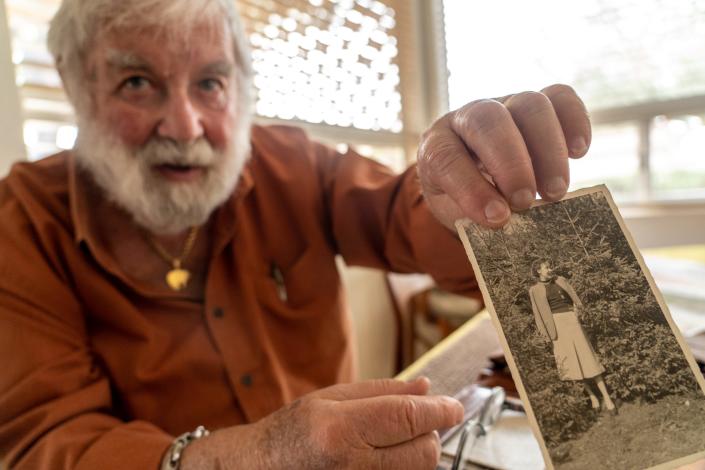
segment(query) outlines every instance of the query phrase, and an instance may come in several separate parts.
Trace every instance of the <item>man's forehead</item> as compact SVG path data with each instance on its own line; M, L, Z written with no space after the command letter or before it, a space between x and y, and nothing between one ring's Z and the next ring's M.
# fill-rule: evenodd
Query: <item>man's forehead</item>
M109 67L116 70L131 69L140 69L149 70L159 65L150 60L149 56L145 56L136 51L128 49L112 48L108 48L106 55L106 62ZM203 58L198 65L203 71L226 76L231 75L234 67L232 59L225 54L213 54ZM160 58L165 58L162 54Z
M225 62L234 60L234 51L232 39L224 23L207 22L194 25L186 30L161 27L142 26L126 29L116 29L108 27L99 33L94 44L94 52L101 56L111 65L142 66L156 58L163 57L178 58L178 60L192 60L194 57L212 62L221 61Z
M107 49L106 60L109 65L114 68L144 68L149 66L149 61L145 59L135 52L127 50L123 50L114 48Z

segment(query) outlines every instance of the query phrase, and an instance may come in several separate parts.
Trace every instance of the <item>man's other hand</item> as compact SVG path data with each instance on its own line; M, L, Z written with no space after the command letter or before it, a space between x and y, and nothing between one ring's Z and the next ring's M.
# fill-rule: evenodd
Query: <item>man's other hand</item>
M443 224L452 229L455 219L467 217L483 225L496 228L504 225L510 217L510 210L524 210L534 201L537 190L544 200L555 201L561 199L567 191L569 180L568 157L577 158L585 156L591 141L591 127L585 106L573 89L565 85L552 85L539 92L525 92L507 96L497 100L478 100L442 117L422 136L418 156L418 169L424 192L433 213Z
M184 456L184 470L211 468L227 470L239 468L298 469L349 468L384 469L435 469L441 449L436 430L459 424L463 417L463 406L452 398L440 396L427 396L429 384L425 378L410 383L389 379L333 386L310 394L254 424L221 430L188 446Z

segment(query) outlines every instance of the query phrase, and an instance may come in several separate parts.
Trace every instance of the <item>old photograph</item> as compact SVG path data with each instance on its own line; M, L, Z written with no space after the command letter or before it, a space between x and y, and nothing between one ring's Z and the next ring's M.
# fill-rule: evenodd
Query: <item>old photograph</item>
M461 220L456 225L482 287L484 297L499 333L513 376L533 424L548 467L563 470L602 468L671 468L705 456L705 383L615 206L605 186L574 192L558 203L538 203L529 210L514 215L504 229L492 230Z

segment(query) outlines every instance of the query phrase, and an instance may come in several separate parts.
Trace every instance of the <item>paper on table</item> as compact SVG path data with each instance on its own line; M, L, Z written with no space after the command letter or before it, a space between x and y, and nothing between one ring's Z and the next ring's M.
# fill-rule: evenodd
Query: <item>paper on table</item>
M545 468L540 448L532 432L528 419L524 413L510 410L505 410L488 434L476 440L472 449L467 455L466 461L494 469L511 470L530 470L535 469L539 470ZM456 432L443 447L443 454L452 457L457 449L460 433Z
M695 261L666 258L654 255L645 255L644 259L656 282L663 295L668 298L669 297L697 300L705 303L705 264Z
M696 359L701 362L705 362L705 335L697 335L687 339L688 345L690 347L691 351Z
M670 299L666 296L664 296L673 319L676 324L681 331L683 335L689 343L691 338L705 333L705 302L700 305L694 305L681 301Z
M705 363L705 263L695 261L663 257L656 254L652 254L643 257L662 293L671 313L673 320L681 331L695 358Z
M441 394L451 396L455 396L475 381L482 370L491 364L488 358L493 355L502 354L501 346L495 330L487 312L481 312L462 326L397 376L401 380L408 380L421 376L427 376L431 381L431 387L430 394Z

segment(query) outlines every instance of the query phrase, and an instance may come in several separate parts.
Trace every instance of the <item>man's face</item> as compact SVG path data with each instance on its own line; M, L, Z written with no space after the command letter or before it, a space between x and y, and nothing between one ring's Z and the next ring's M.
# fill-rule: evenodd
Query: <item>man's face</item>
M247 131L250 117L239 113L234 54L230 36L224 27L197 27L183 40L170 40L164 35L148 30L111 32L99 35L86 61L87 87L90 92L90 104L79 112L79 138L77 149L79 160L95 177L108 196L133 215L138 223L155 232L174 233L204 222L210 212L232 192L249 149Z

